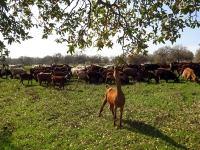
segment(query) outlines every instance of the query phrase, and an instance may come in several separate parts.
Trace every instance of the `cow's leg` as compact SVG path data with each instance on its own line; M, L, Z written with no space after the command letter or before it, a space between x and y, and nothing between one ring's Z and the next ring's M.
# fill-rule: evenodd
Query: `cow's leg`
M99 114L99 118L101 116L101 112L102 112L104 107L107 102L107 101L106 97L105 97L100 109Z

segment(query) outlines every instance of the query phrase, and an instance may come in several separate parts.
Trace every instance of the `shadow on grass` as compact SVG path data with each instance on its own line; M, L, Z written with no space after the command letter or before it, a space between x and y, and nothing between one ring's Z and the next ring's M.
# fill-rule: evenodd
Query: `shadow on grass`
M38 85L30 84L23 84L25 85L21 84L22 86L27 87L33 87Z
M188 150L188 148L180 144L179 144L171 138L168 136L164 134L160 131L154 127L150 125L146 124L142 122L128 120L124 120L123 122L128 125L127 128L129 130L133 132L138 132L145 135L153 137L158 138L176 147L177 148L185 150Z
M1 129L0 136L0 149L4 150L5 149L11 149L15 150L13 149L17 150L21 148L17 147L12 143L13 139L12 135L13 131L13 125L11 124L9 125L6 126L6 125Z
M158 85L159 84L164 84L162 83L171 84L185 84L185 82L183 81L175 82L171 80L170 80L167 82L163 80L164 81L159 81Z

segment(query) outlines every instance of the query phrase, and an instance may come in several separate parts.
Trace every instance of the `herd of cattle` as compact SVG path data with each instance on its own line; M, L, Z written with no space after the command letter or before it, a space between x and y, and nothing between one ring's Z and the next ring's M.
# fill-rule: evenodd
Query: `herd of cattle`
M68 80L72 78L77 78L77 82L83 80L88 83L104 83L108 84L114 82L113 71L114 66L102 67L98 65L83 66L77 65L79 66L74 67L64 64L62 65L39 66L32 68L28 71L21 67L15 66L11 66L7 68L0 69L0 77L11 78L16 78L17 74L20 78L20 81L23 85L23 80L28 80L28 83L34 79L41 85L43 84L54 86L58 84L60 88L64 88ZM121 78L122 85L124 83L129 84L129 80L132 79L133 81L140 82L147 80L149 82L153 82L150 80L154 79L155 83L159 83L160 80L165 80L167 83L169 79L175 82L179 82L179 77L180 75L187 80L192 80L196 83L198 83L198 78L200 75L200 63L192 63L182 62L180 63L158 64L144 64L138 65L130 64L126 64L119 67Z

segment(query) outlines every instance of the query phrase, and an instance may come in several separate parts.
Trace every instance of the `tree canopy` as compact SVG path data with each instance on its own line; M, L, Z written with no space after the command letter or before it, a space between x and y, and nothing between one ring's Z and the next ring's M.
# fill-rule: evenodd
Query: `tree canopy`
M75 49L84 49L92 46L98 48L99 51L105 47L112 48L114 43L119 43L122 47L124 54L132 54L139 53L146 54L148 51L147 41L151 41L154 43L165 43L165 41L171 41L173 44L177 39L181 37L181 33L186 27L195 28L200 26L200 18L197 16L200 9L200 1L192 0L131 0L54 0L0 0L0 34L0 42L1 60L4 60L9 53L5 43L10 44L23 41L32 38L28 31L32 28L43 28L43 33L42 38L48 38L50 35L55 34L59 36L54 40L58 43L66 43L69 53L74 53ZM117 39L114 42L113 39Z

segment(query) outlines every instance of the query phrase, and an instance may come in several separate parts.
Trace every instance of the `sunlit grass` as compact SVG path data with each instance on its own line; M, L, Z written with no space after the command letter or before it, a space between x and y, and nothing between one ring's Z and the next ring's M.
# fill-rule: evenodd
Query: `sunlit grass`
M197 149L200 145L200 86L191 82L186 82L182 80L178 83L168 82L162 81L158 84L153 83L149 84L145 82L137 84L132 82L128 85L121 85L126 97L126 102L123 115L122 128L113 126L113 119L108 107L105 107L102 113L102 117L98 117L98 113L105 93L105 85L86 84L82 82L76 85L76 80L69 81L63 90L57 88L46 87L46 83L40 86L34 80L32 85L28 85L26 81L24 81L25 86L21 85L18 79L15 80L1 79L0 87L1 91L0 100L0 133L0 149L56 149L110 149L163 149ZM119 118L119 111L116 117ZM110 85L112 88L114 85Z

